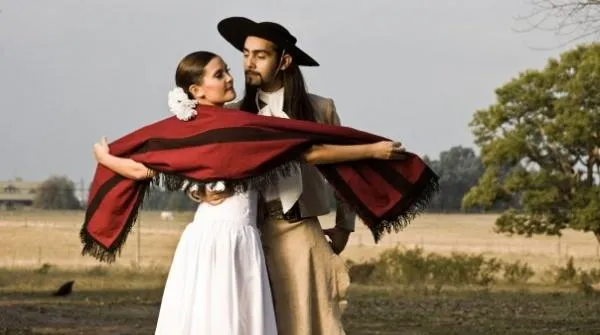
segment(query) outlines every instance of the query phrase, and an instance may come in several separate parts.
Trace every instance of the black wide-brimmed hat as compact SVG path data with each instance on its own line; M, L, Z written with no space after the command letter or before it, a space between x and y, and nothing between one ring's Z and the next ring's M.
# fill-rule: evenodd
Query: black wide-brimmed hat
M284 27L274 22L260 22L258 23L243 17L230 17L219 22L217 27L220 34L238 50L243 51L246 38L249 36L253 36L265 39L272 42L279 47L282 48L293 57L297 64L303 66L319 66L318 62L296 46L297 39Z

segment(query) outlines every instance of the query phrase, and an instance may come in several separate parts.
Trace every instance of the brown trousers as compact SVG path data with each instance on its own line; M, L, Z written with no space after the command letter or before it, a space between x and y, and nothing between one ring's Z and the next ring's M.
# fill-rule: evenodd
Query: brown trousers
M348 287L350 282L348 274L342 259L332 251L323 233L317 217L293 223L285 221L271 211L261 225L262 239L275 307L275 311L279 335L336 335L345 334L341 318L347 304L346 297Z

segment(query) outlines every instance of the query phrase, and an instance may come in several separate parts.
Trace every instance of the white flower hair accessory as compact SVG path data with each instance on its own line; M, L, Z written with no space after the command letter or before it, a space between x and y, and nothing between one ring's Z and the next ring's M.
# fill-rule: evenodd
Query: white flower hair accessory
M191 100L181 87L176 87L170 91L168 95L168 105L171 112L175 114L177 118L183 121L187 121L197 114L195 108L197 103L195 100Z

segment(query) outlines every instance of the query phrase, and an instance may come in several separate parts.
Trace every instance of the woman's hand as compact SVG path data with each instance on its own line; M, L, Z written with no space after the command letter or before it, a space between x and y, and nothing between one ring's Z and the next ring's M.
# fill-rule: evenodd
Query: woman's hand
M106 137L102 137L100 141L99 142L94 144L93 149L95 158L97 162L101 162L105 156L106 157L109 153L109 148L108 143Z
M373 159L388 160L398 160L406 158L405 149L400 142L384 141L371 144L371 150Z

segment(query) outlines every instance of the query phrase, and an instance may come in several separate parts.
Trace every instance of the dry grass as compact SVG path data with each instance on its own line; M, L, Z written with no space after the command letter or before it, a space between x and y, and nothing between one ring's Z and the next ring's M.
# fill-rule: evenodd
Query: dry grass
M79 232L83 218L83 212L18 212L16 213L0 213L0 238L3 242L0 246L0 267L35 267L44 263L73 268L95 266L99 264L96 260L88 256L81 256L81 243L79 239ZM175 221L166 222L161 221L158 212L143 212L140 217L141 223L130 235L121 256L113 265L118 266L130 266L136 264L138 244L137 228L141 227L140 245L141 267L157 267L168 268L179 237L185 226L192 217L192 213L177 213Z
M567 230L562 237L536 236L529 238L518 236L509 237L492 232L495 215L426 214L419 217L403 232L386 236L378 244L374 244L372 236L362 223L357 222L357 231L353 233L343 257L358 262L375 258L385 249L398 246L409 248L420 245L427 252L433 252L447 255L454 251L473 253L482 253L490 257L497 257L507 261L521 260L528 263L537 270L564 263L572 255L577 266L585 268L597 266L599 247L593 235ZM74 268L94 266L98 264L95 259L80 256L81 246L78 235L84 212L0 212L0 267L35 267L45 263ZM192 219L193 213L175 213L175 221L161 221L159 212L143 212L141 216L140 258L142 267L168 268L180 234L185 226ZM137 263L137 226L130 236L121 257L114 265L129 267ZM320 218L324 227L330 227L333 222L333 214Z
M427 214L419 217L403 232L386 236L376 248L368 231L361 227L352 237L351 242L352 246L344 253L346 258L354 260L367 260L375 257L385 249L381 246L397 246L409 248L420 246L427 252L432 252L447 255L453 252L462 252L478 254L483 254L488 257L497 257L505 261L512 262L520 260L529 264L539 273L550 267L564 264L569 257L573 257L577 267L585 268L598 267L599 263L599 244L592 234L569 230L564 231L563 237L549 236L534 236L530 238L519 236L507 236L495 233L494 228L495 215L434 214ZM537 276L533 279L541 279Z

